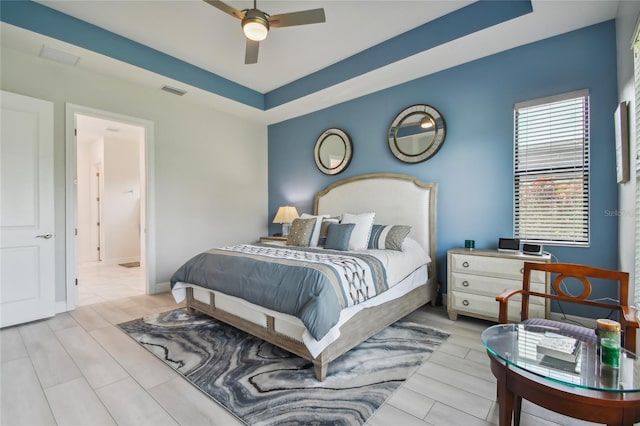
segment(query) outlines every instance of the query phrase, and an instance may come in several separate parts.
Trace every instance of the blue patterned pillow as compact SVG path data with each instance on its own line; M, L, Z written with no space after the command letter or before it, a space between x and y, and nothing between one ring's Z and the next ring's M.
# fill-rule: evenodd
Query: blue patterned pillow
M354 228L355 228L355 224L343 224L331 223L328 229L327 236L325 244L325 248L328 249L340 250L344 251L348 250L350 238Z
M403 242L411 230L411 226L401 225L373 225L368 244L368 249L384 249L401 251Z

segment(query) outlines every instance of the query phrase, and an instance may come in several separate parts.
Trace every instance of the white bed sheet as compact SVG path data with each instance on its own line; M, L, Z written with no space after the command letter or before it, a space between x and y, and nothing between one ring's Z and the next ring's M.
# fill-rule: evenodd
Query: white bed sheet
M303 335L303 342L311 354L314 358L333 342L340 336L340 327L360 311L367 308L380 305L384 303L400 297L406 294L421 285L425 285L428 279L427 266L424 265L402 281L383 293L362 303L342 310L340 316L338 323L333 327L329 331L320 341L316 340L305 328ZM295 320L299 321L297 318L293 317Z
M390 288L401 282L408 276L423 265L430 262L430 258L418 242L410 238L406 238L402 247L402 251L378 249L376 250L367 250L362 252L375 256L382 262L386 271L388 284Z

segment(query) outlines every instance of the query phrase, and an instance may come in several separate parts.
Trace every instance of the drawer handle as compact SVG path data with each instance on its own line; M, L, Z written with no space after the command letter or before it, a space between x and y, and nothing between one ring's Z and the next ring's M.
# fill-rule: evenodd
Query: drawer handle
M465 306L469 306L469 301L465 299L466 300L463 300L462 304Z
M469 267L469 263L466 261L465 260L462 264L462 266L466 268Z
M465 280L465 281L462 282L462 286L467 287L469 286L469 282Z
M520 270L520 273L523 274L524 270L523 266Z

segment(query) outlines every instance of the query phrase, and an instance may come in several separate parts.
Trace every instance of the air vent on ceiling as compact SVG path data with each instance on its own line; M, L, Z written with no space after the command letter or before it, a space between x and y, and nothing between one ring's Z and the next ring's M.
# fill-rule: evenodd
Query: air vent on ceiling
M66 52L43 45L40 53L40 57L55 61L61 63L74 66L77 65L80 58L79 56Z
M175 95L182 96L187 93L186 91L166 85L162 87L162 90Z
M111 132L118 132L121 130L118 128L112 127L109 127L105 128L106 131Z

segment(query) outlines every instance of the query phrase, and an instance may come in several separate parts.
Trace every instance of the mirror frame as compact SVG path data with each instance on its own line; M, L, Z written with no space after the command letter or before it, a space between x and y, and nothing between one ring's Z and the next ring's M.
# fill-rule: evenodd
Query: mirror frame
M331 128L324 131L317 139L314 150L314 158L317 166L320 171L328 175L335 175L340 173L346 169L352 160L353 150L352 142L348 134L343 130L336 128ZM345 152L341 162L336 167L332 168L328 167L322 163L320 155L323 143L331 136L337 136L342 140L345 146Z
M396 115L389 128L388 135L388 145L393 155L398 159L407 163L417 163L425 161L435 155L443 144L446 136L446 124L444 118L438 110L429 105L423 104L416 104L406 108ZM429 147L423 151L416 154L403 152L399 147L396 135L397 129L405 119L418 113L422 113L432 118L435 125L435 136Z

